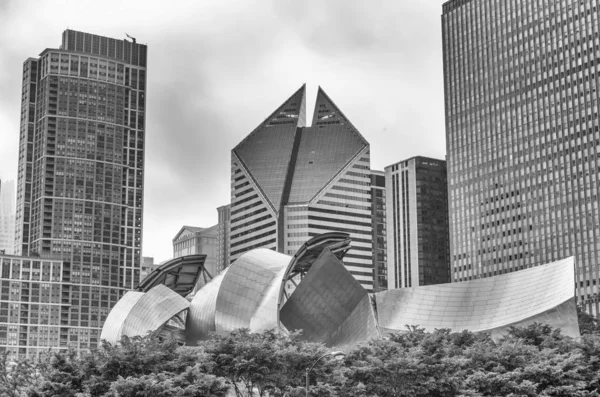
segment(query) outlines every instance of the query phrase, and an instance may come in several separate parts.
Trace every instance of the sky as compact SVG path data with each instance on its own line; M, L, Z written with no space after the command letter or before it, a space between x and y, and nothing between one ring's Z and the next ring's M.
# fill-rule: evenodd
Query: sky
M45 48L59 48L63 31L67 28L115 38L125 38L125 32L148 46L147 99L144 205L143 254L160 262L172 258L172 239L184 225L208 227L217 223L217 207L230 203L230 151L303 84L307 83L307 120L311 120L317 90L320 85L371 145L371 169L378 169L417 155L445 159L445 137L441 17L443 0L404 1L400 0L275 0L271 1L207 0L196 1L50 0L0 0L0 180L14 180L17 176L22 63L29 57L37 57Z

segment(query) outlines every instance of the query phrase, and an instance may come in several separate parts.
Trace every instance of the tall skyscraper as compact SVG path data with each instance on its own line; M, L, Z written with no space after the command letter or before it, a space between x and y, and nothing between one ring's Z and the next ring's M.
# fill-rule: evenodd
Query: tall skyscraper
M387 233L386 214L386 186L385 173L382 171L371 170L371 192L372 214L372 222L373 234L372 238L373 244L373 260L374 282L373 288L374 292L379 292L388 288L387 273L387 252L386 248L387 244L386 237Z
M15 227L15 185L14 181L0 181L0 252L7 254L13 254L14 249Z
M225 205L217 208L218 213L217 236L217 267L219 272L225 269L229 264L229 245L231 209L231 205Z
M600 138L598 112L598 82L600 77L599 0L528 1L522 0L454 0L444 3L442 14L449 188L452 279L457 281L505 273L575 255L576 259L576 287L579 300L589 312L598 313L598 292L600 244L600 214L599 210Z
M388 289L422 286L450 282L448 219L446 165L445 161L422 157L414 157L389 166L385 168L386 194Z
M322 89L318 90L312 126L306 126L304 85L286 101L237 146L232 151L231 181L232 185L231 210L230 262L253 248L263 247L293 255L300 246L312 237L327 232L338 231L350 233L353 247L345 257L346 265L355 278L368 290L373 290L372 218L369 144L329 98Z
M58 317L43 326L58 330L60 346L84 349L96 346L104 319L122 294L136 285L139 277L142 242L142 212L143 202L146 69L147 47L134 41L119 40L66 29L59 49L46 49L36 58L28 58L24 64L17 198L16 253L21 255L62 260L60 290L61 304ZM22 324L30 330L41 322L41 318L32 317ZM21 301L10 302L15 305L27 305ZM31 346L43 346L41 339ZM22 283L22 288L29 288L28 283Z

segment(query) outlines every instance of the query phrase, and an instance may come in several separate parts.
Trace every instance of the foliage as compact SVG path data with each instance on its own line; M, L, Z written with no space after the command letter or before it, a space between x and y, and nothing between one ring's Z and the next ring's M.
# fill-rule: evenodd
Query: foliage
M574 340L544 324L532 324L526 327L511 327L504 338L495 341L488 334L476 334L466 331L455 333L443 328L430 333L416 326L407 327L406 331L348 349L342 362L327 358L319 362L310 373L310 395L326 397L331 396L366 397L407 396L600 396L600 335L592 326L580 339ZM245 330L238 330L229 334L217 336L194 347L180 346L173 340L161 340L153 336L125 338L117 345L105 344L96 351L79 357L73 352L51 353L37 362L25 361L9 363L6 354L0 356L0 395L11 397L129 397L262 396L297 397L305 395L305 370L330 350L322 345L301 341L298 334L284 335L271 331L255 334Z
M302 342L298 340L298 333L287 336L271 331L267 331L261 334L251 333L246 329L239 329L227 335L219 336L205 345L206 352L212 355L215 363L215 374L229 380L237 396L253 395L255 389L260 397L269 395L278 396L304 385L305 380L304 375L307 367L327 351L322 345ZM329 365L325 363L314 370L313 377L322 376L327 376Z
M584 311L584 310L581 306L577 306L578 321L580 327L580 331L582 335L600 333L600 323L597 318L591 315Z

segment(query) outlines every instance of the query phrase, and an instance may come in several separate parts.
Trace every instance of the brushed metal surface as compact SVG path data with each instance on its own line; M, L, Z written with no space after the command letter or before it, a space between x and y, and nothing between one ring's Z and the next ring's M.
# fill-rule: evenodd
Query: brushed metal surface
M374 324L373 313L363 310L355 311L361 302L365 301L370 305L368 293L360 284L346 269L341 261L328 249L324 249L294 292L282 307L280 314L281 323L290 331L302 330L302 338L309 341L330 344L330 340L347 341L351 335L362 335L365 341L373 332L360 332L356 329L340 331L342 324L362 327L365 324Z
M493 277L454 283L392 290L375 293L379 324L384 333L406 331L406 325L418 325L430 331L436 328L447 328L457 331L466 329L474 332L489 331L521 322L544 313L553 313L553 310L574 297L574 257L519 271ZM557 314L544 316L550 325L563 323ZM568 316L577 316L575 311Z

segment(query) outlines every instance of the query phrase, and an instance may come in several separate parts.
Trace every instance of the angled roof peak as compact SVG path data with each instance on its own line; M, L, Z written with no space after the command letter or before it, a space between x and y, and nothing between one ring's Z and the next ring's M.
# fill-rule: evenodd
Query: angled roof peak
M326 93L321 86L319 86L313 116L312 127L327 126L339 125L348 127L366 144L368 144L367 140L364 138Z
M288 165L292 156L295 135L298 127L306 126L306 83L293 94L242 141L233 150L262 191L275 209L279 208L286 178Z
M306 123L306 82L300 88L272 113L244 139L233 149L237 151L260 130L266 127L272 127L278 125L283 125L287 124L295 128L304 126Z

